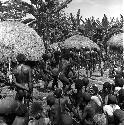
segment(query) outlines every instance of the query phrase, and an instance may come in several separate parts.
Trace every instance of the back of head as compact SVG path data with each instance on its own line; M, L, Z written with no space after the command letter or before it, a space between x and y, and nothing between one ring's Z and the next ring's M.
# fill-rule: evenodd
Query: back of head
M31 111L30 112L32 116L37 116L37 114L42 112L43 108L41 103L39 102L33 102L31 106Z
M43 54L42 57L44 61L47 61L49 58L50 57L46 54Z
M52 95L48 95L47 98L47 105L51 106L55 104L55 97Z
M86 77L85 76L82 80L84 86L88 86L89 83L89 79Z
M111 90L111 84L109 82L105 82L103 85L103 91L107 92L108 94Z
M91 95L87 92L86 92L82 93L83 102L84 101L88 103L91 99Z
M124 86L124 79L122 78L120 78L118 82L120 83L118 83L119 85L117 86L122 87Z
M93 95L97 95L99 91L97 86L93 85L90 89L90 93Z
M55 98L60 98L62 95L62 89L58 88L57 88L54 93L54 95L57 97Z
M26 59L25 55L23 54L18 54L16 58L19 63L23 63Z
M117 100L116 96L112 95L109 95L108 98L108 104L117 104Z
M81 79L77 79L73 81L75 82L75 87L77 90L81 90L83 86L83 83Z
M124 89L120 89L118 92L118 99L119 103L124 103Z
M120 89L118 93L120 96L124 97L124 89Z

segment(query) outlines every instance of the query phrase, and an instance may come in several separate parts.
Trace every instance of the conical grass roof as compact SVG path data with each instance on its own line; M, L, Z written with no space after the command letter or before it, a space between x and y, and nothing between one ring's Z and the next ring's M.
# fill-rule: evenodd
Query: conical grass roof
M124 41L123 36L124 38L124 33L119 33L121 34L114 35L108 40L107 44L110 46L112 46L124 48Z
M3 60L7 59L9 57L15 58L16 57L18 53L22 53L22 54L26 55L27 59L30 60L39 60L44 52L45 52L45 49L43 41L40 36L36 33L37 32L25 24L21 23L22 22L12 21L2 21L4 22L0 22L0 59Z
M98 45L87 37L86 37L79 35L75 35L65 40L62 46L64 48L75 48L79 49L84 48L89 48L89 49L93 48L97 48L99 50L100 49Z

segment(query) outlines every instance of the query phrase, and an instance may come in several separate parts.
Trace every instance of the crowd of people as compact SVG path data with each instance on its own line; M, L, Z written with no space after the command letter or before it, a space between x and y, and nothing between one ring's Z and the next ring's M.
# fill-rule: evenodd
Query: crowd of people
M1 97L0 106L0 125L40 125L44 124L49 125L124 125L124 75L123 66L121 66L121 70L117 71L114 75L114 84L109 82L105 82L101 90L100 91L97 85L92 85L89 80L96 68L98 63L101 75L105 74L104 73L104 67L101 66L101 62L105 62L105 57L96 49L91 50L87 48L83 49L83 51L80 51L75 49L64 49L52 51L50 50L45 54L42 55L42 60L38 61L31 65L31 63L27 63L25 55L21 54L17 55L17 63L13 67L9 73L12 77L9 77L9 81L4 84L10 86L10 89L14 89L16 92L16 97L9 99ZM44 108L41 102L33 102L33 87L35 83L36 85L40 79L45 83L42 92L45 93L51 93L44 99L48 108L44 113ZM80 68L85 68L87 74L80 77L78 72ZM3 68L1 68L1 82L3 82L2 77L6 74L2 74ZM52 86L50 89L48 86L51 80L52 82ZM58 87L60 82L62 83L62 88ZM91 72L89 77L88 72ZM71 87L73 83L74 87Z

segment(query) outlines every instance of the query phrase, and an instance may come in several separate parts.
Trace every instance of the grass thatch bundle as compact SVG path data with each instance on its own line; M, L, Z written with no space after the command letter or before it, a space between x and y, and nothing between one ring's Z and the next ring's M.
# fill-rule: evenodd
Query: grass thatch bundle
M109 46L114 46L118 48L124 48L124 43L123 36L124 38L124 33L120 33L120 34L115 35L111 37L107 43Z
M45 51L43 40L40 37L36 32L36 31L31 28L28 26L22 23L15 21L3 21L5 22L0 22L0 59L3 60L8 58L9 57L15 58L18 53L22 53L22 54L26 55L27 59L30 60L39 60L39 59Z
M79 35L75 35L65 40L62 46L65 48L75 48L79 49L84 48L86 47L90 49L93 48L97 48L99 51L99 49L98 45L91 40L87 37L86 37Z

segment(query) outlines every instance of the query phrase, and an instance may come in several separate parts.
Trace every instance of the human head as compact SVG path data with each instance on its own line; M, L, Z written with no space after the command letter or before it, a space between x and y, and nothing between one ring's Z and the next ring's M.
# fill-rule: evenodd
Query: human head
M55 97L52 95L48 95L47 98L47 105L51 106L55 104Z
M111 104L117 104L117 100L116 96L113 95L109 95L108 98L108 105Z
M31 106L31 111L30 109L31 116L38 117L39 115L40 114L41 114L43 110L42 103L40 102L33 102Z
M123 87L124 85L124 79L122 78L120 78L119 81L119 87Z
M99 91L97 86L93 85L90 89L90 93L93 95L97 95Z
M25 95L24 91L20 90L18 90L18 93L17 91L15 99L21 102L23 99L23 98Z
M105 82L103 85L103 91L108 94L111 90L111 84L109 82Z
M89 79L86 77L85 76L82 80L83 84L83 86L87 87L89 83Z
M57 97L55 98L60 98L62 95L62 89L58 88L57 88L54 93L54 95Z
M83 85L83 83L81 79L77 79L73 81L75 82L75 89L80 90L82 89Z
M91 101L91 95L87 92L83 92L85 93L80 94L80 101L79 106L82 111L86 105Z
M24 54L18 54L16 58L19 63L21 63L25 62L26 58Z
M124 101L124 89L120 89L118 93L118 95L119 103L123 103Z
M42 57L45 62L49 59L49 56L47 54L43 54Z
M84 92L83 94L82 92L82 97L84 102L88 103L91 99L91 97L90 93L86 92Z

